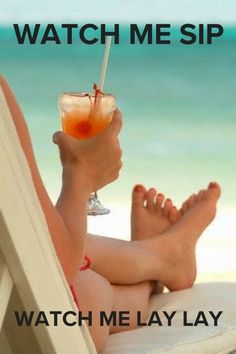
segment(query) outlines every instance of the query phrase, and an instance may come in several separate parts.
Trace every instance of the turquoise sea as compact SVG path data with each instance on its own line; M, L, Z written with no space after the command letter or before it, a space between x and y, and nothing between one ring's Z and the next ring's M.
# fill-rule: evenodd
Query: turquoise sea
M117 104L124 114L124 126L121 136L121 142L123 149L123 169L120 175L120 179L100 192L101 199L108 205L113 202L123 203L128 201L131 187L136 183L145 183L148 187L155 186L179 203L191 193L205 186L210 179L220 181L223 189L222 206L235 207L236 199L236 67L236 27L225 27L225 34L212 45L183 45L176 42L170 45L129 45L127 41L112 47L106 82L106 91L112 92L117 97ZM60 128L57 106L58 94L64 91L83 90L90 90L93 83L98 81L104 46L100 45L85 46L78 42L72 45L18 45L12 28L0 28L0 71L8 80L15 93L25 115L31 133L36 156L43 179L51 196L54 200L60 188L60 166L56 147L51 142L51 134ZM125 26L122 30L122 36L128 36Z

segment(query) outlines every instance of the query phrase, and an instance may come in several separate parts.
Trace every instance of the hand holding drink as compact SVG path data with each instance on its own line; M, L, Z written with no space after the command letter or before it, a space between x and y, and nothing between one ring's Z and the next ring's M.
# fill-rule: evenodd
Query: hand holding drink
M72 171L78 171L77 177L79 182L81 179L86 182L86 191L90 193L95 190L99 190L116 179L118 176L121 165L121 149L119 143L118 137L122 124L121 114L117 108L113 115L112 120L102 133L88 139L79 140L61 132L54 133L53 140L59 146L61 161L63 169L72 169Z
M94 92L80 92L64 93L59 98L59 107L61 115L63 131L73 137L82 140L95 137L99 134L99 139L104 138L103 144L106 145L105 137L110 134L106 134L106 130L104 131L109 126L115 109L115 97L110 94L105 94L102 92L104 83L111 41L110 37L106 44L106 46L100 80L99 89L95 83L94 86ZM100 215L109 213L109 210L103 207L97 197L96 189L90 197L88 203L88 215ZM115 123L112 122L111 129ZM93 138L90 143L94 143ZM98 151L94 151L95 156ZM120 113L116 112L117 116ZM113 139L118 137L113 137Z

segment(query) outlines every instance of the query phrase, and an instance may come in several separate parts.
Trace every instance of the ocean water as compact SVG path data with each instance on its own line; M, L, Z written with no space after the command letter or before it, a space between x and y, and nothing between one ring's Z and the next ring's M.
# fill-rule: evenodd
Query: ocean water
M196 45L184 46L177 42L170 45L130 45L124 42L117 46L112 47L106 82L106 91L111 92L116 96L117 104L124 114L124 125L121 137L121 142L123 149L123 167L119 180L103 189L99 194L106 205L129 202L130 190L135 183L143 183L148 187L154 186L174 199L178 205L190 194L203 187L211 180L216 180L221 183L223 191L221 206L235 207L236 197L236 64L236 27L226 27L224 36L212 45ZM104 46L100 45L85 46L78 42L72 45L17 45L12 28L0 28L0 73L6 77L14 91L25 115L32 137L35 153L43 179L54 201L60 189L60 166L57 149L51 142L53 132L60 129L57 101L58 96L62 91L90 90L94 82L98 82ZM122 28L122 37L127 36L127 28Z

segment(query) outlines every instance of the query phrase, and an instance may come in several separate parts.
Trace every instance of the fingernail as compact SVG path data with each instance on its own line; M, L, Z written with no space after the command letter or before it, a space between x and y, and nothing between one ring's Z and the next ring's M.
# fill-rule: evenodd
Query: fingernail
M143 191L143 186L141 185L136 185L134 189L135 192L139 192Z
M60 131L58 131L54 133L52 137L52 139L53 143L58 144L58 139L59 141L60 135L63 133Z
M56 144L57 144L57 142L55 136L53 134L52 139L53 143Z

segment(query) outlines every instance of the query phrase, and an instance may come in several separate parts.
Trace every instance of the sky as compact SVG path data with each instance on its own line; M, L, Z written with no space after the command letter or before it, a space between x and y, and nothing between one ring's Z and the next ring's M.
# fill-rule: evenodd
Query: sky
M86 23L90 22L119 23L134 23L138 22L143 23L149 23L147 22L157 23L161 21L165 23L183 23L196 21L200 21L205 23L216 22L224 24L231 23L236 24L236 0L85 0L0 0L0 24L24 23L35 22L45 23L52 22L66 23L71 22L78 23L82 21Z

